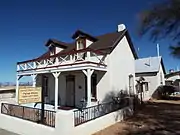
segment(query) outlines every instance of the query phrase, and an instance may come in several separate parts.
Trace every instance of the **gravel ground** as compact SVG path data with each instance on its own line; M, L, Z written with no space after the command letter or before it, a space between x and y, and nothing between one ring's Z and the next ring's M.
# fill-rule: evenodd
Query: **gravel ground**
M94 134L95 135L180 135L180 99L175 98L177 99L175 100L154 100L144 104L139 111L137 111L135 115L123 122L118 123L107 128Z

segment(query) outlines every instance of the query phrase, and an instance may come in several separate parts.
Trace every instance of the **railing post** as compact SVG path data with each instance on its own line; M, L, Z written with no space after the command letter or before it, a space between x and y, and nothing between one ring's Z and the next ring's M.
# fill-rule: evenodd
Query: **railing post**
M33 68L36 69L36 62L33 62Z
M55 63L57 66L59 62L58 57L55 57Z
M74 60L73 59L72 55L70 55L70 61Z
M20 66L18 64L17 66L17 71L21 70L20 69Z
M90 51L87 51L87 61L90 61Z

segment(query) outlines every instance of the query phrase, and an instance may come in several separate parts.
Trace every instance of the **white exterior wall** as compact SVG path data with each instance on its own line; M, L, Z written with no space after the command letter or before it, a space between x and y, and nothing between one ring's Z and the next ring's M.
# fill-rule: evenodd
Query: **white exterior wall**
M56 54L63 50L64 50L64 49L57 47L56 48Z
M162 80L163 84L162 85L165 85L165 76L163 71L162 64L160 64L159 71L157 75L158 77L158 85L161 85L161 78L160 76L162 73Z
M87 47L93 43L93 42L87 39L86 40L86 47Z
M100 81L98 85L98 89L97 91L98 95L97 95L99 100L102 101L104 100L111 91L113 91L116 93L120 91L121 90L126 90L128 93L129 89L129 75L133 75L135 82L135 59L127 41L126 37L123 37L116 47L108 57L106 61L107 61L107 65L108 71L104 75ZM135 91L135 86L134 89Z
M144 101L145 101L150 99L152 95L155 91L159 85L158 80L159 79L156 73L146 73L148 74L144 74L140 75L142 74L137 74L136 76L136 80L139 80L139 77L142 76L145 80L145 82L148 82L148 86L149 90L147 91L146 92L143 86L143 90L142 97ZM139 95L140 97L140 94Z

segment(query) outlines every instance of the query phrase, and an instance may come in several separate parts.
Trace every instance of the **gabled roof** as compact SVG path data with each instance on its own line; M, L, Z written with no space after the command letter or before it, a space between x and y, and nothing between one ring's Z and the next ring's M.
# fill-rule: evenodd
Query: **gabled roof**
M165 75L165 78L168 78L173 76L180 75L180 71L174 71L176 72L172 72Z
M62 48L67 48L68 46L68 44L64 42L56 40L57 39L49 39L45 45L46 46L50 46L48 45L53 44L55 46Z
M159 72L160 66L161 64L162 66L164 73L165 73L164 63L163 65L162 57L160 56L158 57L154 57L142 58L135 60L135 72L138 73L150 73Z
M97 38L91 35L80 30L78 30L73 34L72 38L75 39L79 36L87 37L88 39L92 41L96 41L97 39Z
M112 51L117 45L121 39L122 39L125 35L130 46L132 52L136 60L138 58L137 54L133 45L131 39L127 30L126 29L120 32L113 32L105 34L98 36L91 36L91 35L78 30L78 32L77 30L73 36L74 39L78 34L83 34L87 36L90 36L94 41L88 48L95 50L101 50L103 52L108 54L112 52ZM58 47L65 47L63 48L65 49L58 53L60 54L63 53L67 53L71 51L75 51L76 47L76 43L75 42L69 43L65 43L57 40L51 39L46 43L46 47L47 46L51 43L55 44ZM46 52L46 56L48 55ZM42 56L44 56L43 54Z

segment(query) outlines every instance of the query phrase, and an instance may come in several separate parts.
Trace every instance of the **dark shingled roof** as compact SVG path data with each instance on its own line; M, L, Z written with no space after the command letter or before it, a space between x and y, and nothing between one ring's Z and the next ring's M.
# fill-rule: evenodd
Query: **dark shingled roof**
M53 45L61 48L65 48L64 49L68 47L68 44L64 42L56 40L57 39L49 39L45 45L46 46L50 46L48 45L53 44Z
M116 46L125 35L128 41L133 54L135 58L139 58L138 57L135 50L129 35L128 31L126 30L119 32L114 32L105 34L98 36L92 36L83 32L78 30L78 32L77 30L73 36L74 39L78 34L84 34L82 35L86 36L96 39L88 48L90 48L96 50L102 50L104 52L109 54ZM63 49L59 54L69 52L73 50L75 50L76 46L75 42L71 43L65 43L57 40L51 39L47 42L46 46L48 46L48 44L53 43L58 47L64 47L64 51ZM43 54L46 55L48 55L48 53Z

